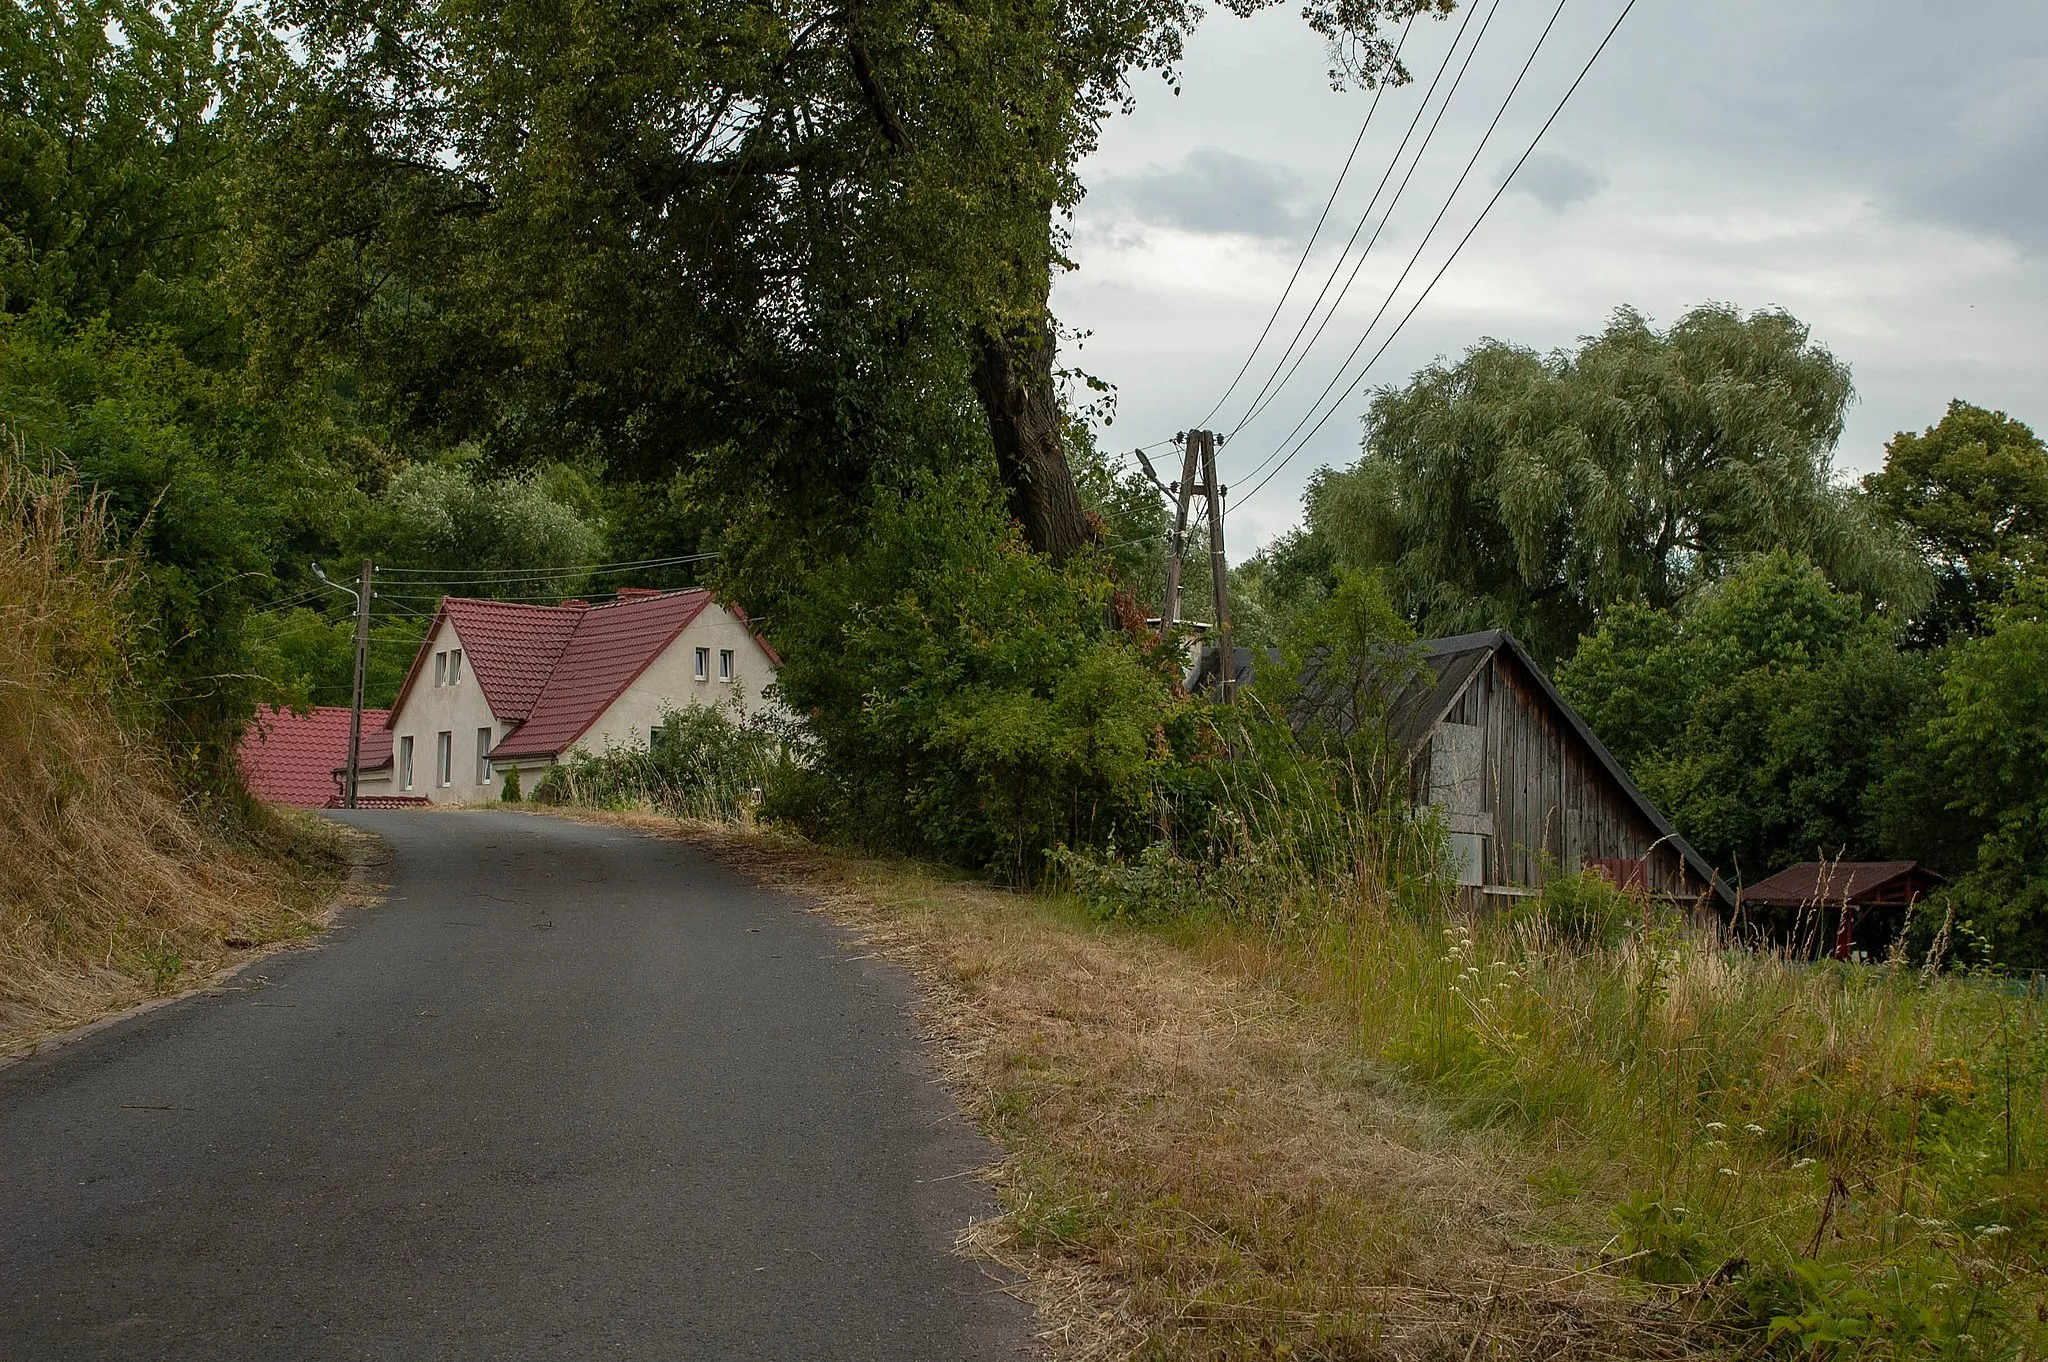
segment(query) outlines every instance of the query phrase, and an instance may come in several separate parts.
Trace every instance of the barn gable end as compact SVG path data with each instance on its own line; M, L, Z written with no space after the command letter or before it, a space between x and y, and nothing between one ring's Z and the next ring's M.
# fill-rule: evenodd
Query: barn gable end
M1592 863L1638 863L1643 884L1654 894L1693 902L1710 893L1728 901L1726 886L1654 808L1519 644L1502 630L1425 643L1420 657L1429 676L1395 705L1396 736L1407 748L1414 801L1435 807L1466 867L1473 891L1506 897L1540 888L1547 864L1573 871Z

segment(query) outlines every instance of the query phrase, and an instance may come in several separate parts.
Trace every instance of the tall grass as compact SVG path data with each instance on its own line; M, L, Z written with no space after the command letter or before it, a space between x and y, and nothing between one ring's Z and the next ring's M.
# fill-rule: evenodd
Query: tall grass
M201 814L181 800L147 726L147 705L133 678L134 650L143 634L129 610L131 569L113 541L102 505L71 482L27 469L17 448L0 448L0 1046L164 988L237 948L306 931L312 881L330 882L340 863L332 836Z
M1531 1186L1586 1257L1689 1312L1701 1328L1754 1355L1996 1357L2038 1354L2048 1341L2048 1029L2037 991L1894 956L1883 964L1808 963L1733 945L1691 913L1629 897L1590 876L1562 875L1514 911L1465 910L1439 870L1431 824L1403 810L1381 748L1306 743L1252 706L1221 733L1230 757L1205 838L1160 845L1124 864L1065 859L1076 889L1106 915L1171 921L1199 949L1254 939L1288 980L1347 1016L1363 1050L1445 1103L1461 1120L1525 1142Z

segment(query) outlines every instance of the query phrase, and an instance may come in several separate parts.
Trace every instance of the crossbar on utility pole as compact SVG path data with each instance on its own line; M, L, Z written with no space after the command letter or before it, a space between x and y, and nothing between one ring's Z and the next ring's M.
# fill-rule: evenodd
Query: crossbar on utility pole
M1199 432L1189 431L1183 438L1183 463L1180 478L1172 487L1176 500L1176 513L1169 541L1161 625L1162 634L1170 633L1181 617L1182 567L1191 502L1194 491L1199 457Z
M1199 432L1201 440L1202 475L1210 527L1210 552L1214 601L1214 636L1217 647L1219 694L1222 704L1234 703L1237 684L1231 629L1224 536L1223 489L1219 480L1216 462L1217 439L1213 431Z

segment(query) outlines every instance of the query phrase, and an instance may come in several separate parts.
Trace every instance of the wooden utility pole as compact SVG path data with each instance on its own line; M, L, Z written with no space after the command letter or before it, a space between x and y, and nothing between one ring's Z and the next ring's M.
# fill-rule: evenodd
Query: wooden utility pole
M1214 600L1213 636L1217 647L1219 695L1223 704L1234 703L1237 684L1235 670L1229 605L1224 535L1223 488L1220 483L1216 463L1217 439L1213 431L1198 432L1201 441L1202 475L1210 526L1209 536Z
M362 724L373 569L372 559L364 559L361 566L354 636L354 664L346 786L344 804L347 809L357 808Z
M1169 541L1161 625L1162 634L1170 633L1181 617L1182 559L1184 554L1188 519L1198 466L1200 432L1189 431L1183 437L1183 464L1180 478L1171 488L1176 498L1176 513Z

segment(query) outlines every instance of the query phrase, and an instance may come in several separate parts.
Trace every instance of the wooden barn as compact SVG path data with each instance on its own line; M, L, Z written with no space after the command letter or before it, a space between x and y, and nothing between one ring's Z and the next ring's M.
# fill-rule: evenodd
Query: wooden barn
M1398 666L1389 664L1379 696L1394 750L1407 766L1414 804L1433 807L1450 835L1462 882L1476 898L1503 901L1537 891L1549 865L1574 870L1593 866L1618 883L1678 902L1733 908L1731 890L1648 800L1521 645L1504 630L1424 641ZM1298 720L1355 728L1355 716L1342 711L1357 700L1312 685ZM1249 654L1237 658L1240 684L1250 681ZM1214 674L1213 653L1201 671Z

